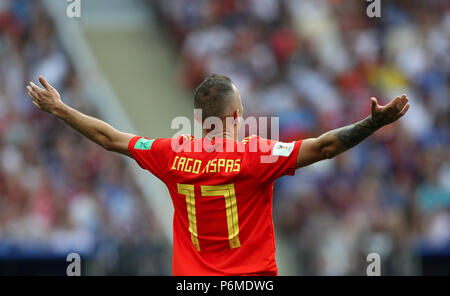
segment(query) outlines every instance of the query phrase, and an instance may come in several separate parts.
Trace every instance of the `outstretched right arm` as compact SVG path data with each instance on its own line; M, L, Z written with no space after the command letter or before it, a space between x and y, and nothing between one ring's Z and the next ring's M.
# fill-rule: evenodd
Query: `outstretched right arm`
M125 133L119 131L103 121L86 115L70 107L63 103L58 92L40 75L39 80L44 88L43 89L32 82L27 86L28 94L31 99L33 104L41 110L45 111L61 119L74 129L102 147L107 150L117 152L131 157L128 147L129 142L134 136L133 134Z
M298 156L296 167L299 168L316 162L322 160L331 158L353 147L358 144L380 128L397 120L403 116L409 109L408 99L405 94L394 99L385 106L380 106L375 98L371 98L371 115L364 119L356 123L337 129L329 131L316 138L305 139L302 143Z

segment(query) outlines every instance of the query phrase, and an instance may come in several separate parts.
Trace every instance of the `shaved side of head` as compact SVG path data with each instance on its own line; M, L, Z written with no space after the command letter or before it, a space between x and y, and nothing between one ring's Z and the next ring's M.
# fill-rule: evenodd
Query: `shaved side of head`
M210 75L195 89L194 100L195 109L202 109L202 118L205 119L209 117L217 117L222 118L231 115L229 112L233 112L236 108L240 108L240 104L239 93L229 77L221 75Z

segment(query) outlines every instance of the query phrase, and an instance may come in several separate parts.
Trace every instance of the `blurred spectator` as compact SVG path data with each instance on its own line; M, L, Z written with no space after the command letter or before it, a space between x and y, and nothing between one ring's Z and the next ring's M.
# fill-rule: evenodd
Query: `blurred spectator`
M140 191L124 161L120 156L108 153L82 137L55 118L36 109L27 97L24 87L29 81L36 81L39 75L44 75L60 92L65 102L89 114L98 115L85 97L77 76L57 39L53 25L38 1L1 1L0 10L0 258L64 257L71 252L77 252L94 261L87 273L104 274L168 274L166 258L160 258L167 253L168 246L145 199ZM129 259L139 257L141 261Z
M404 92L409 96L412 110L399 122L379 131L365 142L337 158L299 170L296 177L283 179L278 184L275 196L275 213L279 232L287 234L298 257L298 272L304 274L331 275L364 274L367 253L378 252L383 260L383 274L419 274L416 264L422 246L429 246L433 253L450 254L450 101L449 97L450 45L450 3L444 0L382 2L382 18L376 19L367 18L365 1L285 0L200 0L178 1L152 0L152 4L180 52L185 67L181 74L185 86L192 88L208 74L215 73L229 75L240 89L247 115L271 115L280 117L281 136L284 141L315 136L326 130L354 122L369 114L369 97L376 96L383 103Z

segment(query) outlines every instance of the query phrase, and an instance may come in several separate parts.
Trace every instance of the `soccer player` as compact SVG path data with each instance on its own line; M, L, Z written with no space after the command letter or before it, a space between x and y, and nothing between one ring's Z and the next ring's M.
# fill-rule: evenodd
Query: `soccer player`
M329 131L317 137L286 143L262 139L257 136L250 137L241 142L236 140L243 109L240 94L229 78L225 76L212 75L206 78L197 88L194 96L195 108L202 111L203 118L220 118L222 128L204 128L204 137L181 136L174 138L151 139L121 132L102 121L85 115L63 103L59 94L43 77L38 77L43 89L32 82L26 87L32 103L40 109L60 118L77 131L105 149L126 155L134 159L144 169L149 171L165 183L169 190L174 207L173 232L173 275L277 275L277 267L275 259L275 241L272 214L273 181L284 175L293 175L296 169L337 155L356 145L380 128L395 121L405 114L410 107L406 95L398 96L385 106L380 106L375 98L371 98L371 115L356 123L334 130Z

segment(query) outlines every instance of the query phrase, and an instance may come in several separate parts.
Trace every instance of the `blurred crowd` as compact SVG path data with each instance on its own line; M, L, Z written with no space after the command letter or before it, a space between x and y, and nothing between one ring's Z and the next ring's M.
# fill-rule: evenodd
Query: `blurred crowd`
M15 260L39 258L66 257L69 252L78 252L88 265L83 267L85 274L168 274L166 253L169 248L146 200L136 184L129 168L130 164L120 156L107 152L79 135L53 116L37 110L26 95L25 85L30 81L36 82L39 75L43 75L60 93L65 102L85 113L95 116L100 116L86 98L78 77L58 40L55 28L39 1L19 0L1 0L0 5L0 267L2 260Z
M290 243L297 274L320 275L339 275L366 274L366 255L374 251L381 256L382 274L421 274L422 259L428 255L450 256L450 94L449 86L450 56L450 2L442 0L381 1L381 17L370 18L366 13L368 2L355 0L195 0L177 1L151 0L152 4L168 35L179 53L184 66L178 79L185 88L192 89L207 75L213 73L229 75L238 87L244 102L245 115L280 116L280 138L285 141L317 136L325 131L358 121L369 114L369 98L374 95L382 105L403 92L409 96L411 107L407 115L398 122L382 129L358 146L335 158L298 170L296 176L284 178L277 183L274 199L277 234L286 238Z

